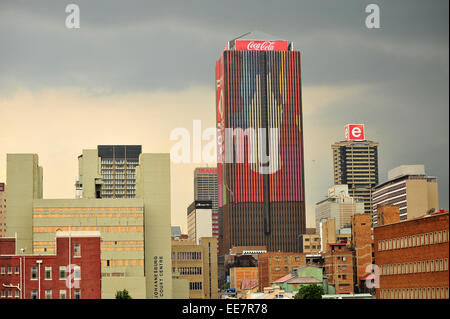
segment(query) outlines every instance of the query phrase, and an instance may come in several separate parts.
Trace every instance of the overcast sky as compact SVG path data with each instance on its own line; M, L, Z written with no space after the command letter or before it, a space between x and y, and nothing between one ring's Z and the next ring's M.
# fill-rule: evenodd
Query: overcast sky
M314 224L314 204L325 196L333 182L331 144L344 138L344 126L348 123L365 123L367 138L379 142L379 182L387 180L387 170L405 164L423 164L427 174L438 177L440 207L449 209L449 86L448 0L418 1L333 1L250 1L187 1L16 1L0 0L0 122L3 130L0 136L0 181L6 181L6 154L20 152L37 153L44 168L44 198L73 198L77 169L76 157L86 148L95 148L99 144L142 144L144 152L169 152L175 142L169 140L170 131L181 126L192 132L192 120L201 120L203 128L215 127L214 66L227 41L249 31L259 30L294 42L294 48L302 52L302 65L307 221L309 227ZM193 169L201 164L172 164L172 225L181 225L186 233L186 208L193 199ZM67 29L65 8L71 2L80 6L81 29ZM380 6L380 29L365 28L366 6L374 2Z

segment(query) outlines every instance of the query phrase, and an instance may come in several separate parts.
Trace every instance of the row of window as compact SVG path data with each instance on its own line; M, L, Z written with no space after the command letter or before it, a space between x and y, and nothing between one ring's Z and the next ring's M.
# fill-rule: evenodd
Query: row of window
M449 299L449 287L427 287L425 288L408 288L386 289L380 289L380 298L383 299Z
M381 265L381 275L390 275L407 274L416 273L429 272L448 271L448 260L446 257L445 259L427 260L414 262L394 264Z
M178 270L181 276L182 275L201 275L202 273L202 267L179 267Z
M12 288L7 290L1 290L0 294L0 298L13 298L13 292ZM46 290L44 291L45 299L53 299L53 295L52 290ZM59 299L67 299L67 292L64 288L64 290L59 290ZM78 288L74 290L74 295L75 299L81 299L81 292ZM38 291L36 290L31 290L31 299L37 299L38 297ZM14 290L14 298L20 298L20 294L19 290Z
M189 290L202 290L202 282L190 282L189 285Z
M36 218L143 218L143 213L114 213L116 214L108 213L93 213L91 214L79 213L77 214L34 214L33 217Z
M321 245L315 245L309 246L311 245L306 245L305 244L304 249L320 249L321 247Z
M97 226L90 226L82 227L84 226L77 227L79 226L70 227L70 231L90 231L113 232L143 232L143 226L103 226L105 227ZM33 232L38 233L54 233L57 231L69 231L69 227L61 227L57 226L55 227L33 227Z
M448 241L448 233L447 229L442 231L437 231L428 233L420 234L398 238L383 240L378 240L378 250L381 251L406 248L416 247L420 246L444 243Z
M144 247L102 247L101 250L102 252L107 251L142 251L144 250Z
M123 266L143 266L144 264L144 260L142 259L124 259L126 260L120 259L115 259L113 260L103 260L101 261L102 267L106 267Z
M59 279L62 280L66 280L68 275L67 270L67 266L59 266ZM45 266L44 269L44 280L52 280L52 266ZM38 280L38 266L31 266L30 271L30 279L33 280ZM81 267L77 265L75 265L73 269L74 271L74 280L81 280Z
M172 259L175 259L175 255L177 260L201 260L202 258L202 253L200 252L179 252L177 253L173 252L172 255Z
M141 207L59 207L57 208L35 208L34 207L33 212L69 212L88 211L141 211L144 209Z

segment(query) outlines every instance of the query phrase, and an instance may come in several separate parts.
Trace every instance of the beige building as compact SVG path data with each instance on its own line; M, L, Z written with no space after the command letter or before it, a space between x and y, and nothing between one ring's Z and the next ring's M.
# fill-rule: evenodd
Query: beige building
M394 205L399 207L400 213L400 220L413 219L421 216L431 210L438 211L439 207L437 178L425 175L425 170L423 165L403 165L393 169L388 172L388 180L385 182L374 187L373 192L373 224L377 224L377 205Z
M198 246L195 241L185 240L172 240L172 272L178 275L180 279L187 279L189 282L189 299L218 299L218 275L217 252L217 238L213 237L201 237Z
M172 279L170 245L170 163L169 154L140 154L139 165L136 169L137 185L137 198L119 199L101 199L102 178L100 172L101 163L96 150L84 150L81 157L80 182L82 187L80 197L76 199L42 199L42 180L43 174L36 154L7 154L8 213L6 235L10 237L17 235L17 248L19 252L44 254L53 252L56 231L101 231L102 298L114 298L116 290L127 289L133 298L169 299L173 297L172 290L178 284Z
M341 243L345 243L350 244L351 238L351 228L344 228L336 230L335 224L336 224L334 217L326 220L322 220L320 224L320 240L321 252L326 252L330 244Z
M304 234L300 235L300 251L301 253L310 254L317 254L321 251L320 234Z
M0 237L5 237L6 231L6 188L5 183L0 183Z
M351 217L356 214L364 213L365 209L363 200L352 198L349 193L348 185L334 185L328 189L328 197L320 202L316 203L315 212L316 232L319 233L320 223L323 220L334 218L335 222L336 232L340 229L350 227L351 223Z
M351 197L363 200L365 213L372 213L372 188L378 184L378 144L380 143L366 140L362 141L349 140L338 142L332 145L333 157L334 180L334 184L339 185L348 185L348 190Z

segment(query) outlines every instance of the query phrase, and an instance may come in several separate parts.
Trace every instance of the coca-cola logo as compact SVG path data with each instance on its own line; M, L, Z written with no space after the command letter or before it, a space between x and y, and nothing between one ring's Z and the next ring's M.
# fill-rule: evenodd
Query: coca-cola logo
M273 41L268 41L260 42L250 41L247 46L247 50L252 50L269 51L273 51L275 47L275 42Z

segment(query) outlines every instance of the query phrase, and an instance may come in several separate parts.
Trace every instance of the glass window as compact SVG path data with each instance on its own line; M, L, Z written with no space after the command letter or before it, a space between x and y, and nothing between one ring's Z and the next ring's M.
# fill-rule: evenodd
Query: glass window
M66 270L66 266L60 266L59 269L59 274L60 274L59 276L61 280L65 280L67 276Z
M80 289L75 289L74 294L75 299L81 299L81 293Z
M45 280L51 280L52 278L52 267L50 266L45 266Z
M60 295L60 299L65 299L67 298L66 294L66 290L60 290L59 295Z
M6 269L3 265L1 268L1 272L0 272L2 275L6 273Z
M30 274L31 276L31 280L37 280L38 274L38 267L36 266L31 266L31 270Z
M74 246L74 252L73 256L76 257L81 257L81 244L79 243L75 243Z
M45 299L52 299L52 290L45 290Z

